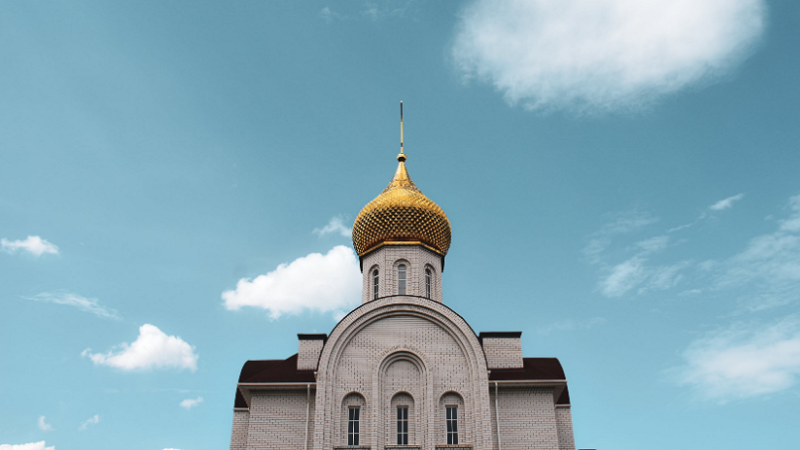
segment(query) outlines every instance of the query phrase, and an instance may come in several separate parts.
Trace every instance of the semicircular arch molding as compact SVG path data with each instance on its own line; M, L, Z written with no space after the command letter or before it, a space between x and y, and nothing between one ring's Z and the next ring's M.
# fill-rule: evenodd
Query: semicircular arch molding
M419 319L432 323L450 337L465 360L463 371L470 381L464 392L458 394L464 399L466 409L473 412L469 415L474 423L465 424L475 431L472 444L478 447L491 448L491 437L477 418L489 415L488 374L485 356L477 336L464 319L445 305L422 297L394 296L365 303L351 312L334 327L320 356L317 377L316 413L315 422L324 426L314 427L314 449L330 448L332 444L332 410L325 407L336 396L335 389L340 359L356 337L369 326L381 320L399 317ZM373 368L372 388L364 391L371 394L366 400L374 403L373 414L380 409L378 400L384 395L379 391L381 370L397 358L409 360L420 369L421 380L426 386L425 399L417 402L418 410L425 409L428 414L434 414L440 397L434 394L432 378L440 367L435 367L426 352L407 343L381 349L376 353L371 354L364 363ZM423 439L435 442L433 427L429 426ZM373 433L374 438L370 445L380 449L377 433Z

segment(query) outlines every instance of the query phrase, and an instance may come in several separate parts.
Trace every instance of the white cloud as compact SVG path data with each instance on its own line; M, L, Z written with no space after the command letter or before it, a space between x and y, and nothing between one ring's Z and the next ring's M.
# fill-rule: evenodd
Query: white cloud
M364 7L361 14L369 20L376 21L393 17L401 18L405 16L408 10L411 5L412 1L408 0L368 0L364 3Z
M336 19L342 20L347 18L346 17L332 10L330 7L326 6L319 11L319 16L324 20L329 23Z
M589 318L591 319L580 320L568 319L550 324L537 329L538 334L548 334L557 331L572 331L588 329L604 324L608 321L601 317Z
M774 287L785 287L790 284L800 283L800 195L789 198L789 208L792 212L789 217L778 222L778 229L772 233L758 236L750 240L743 251L721 263L715 263L710 266L722 268L724 272L719 281L719 285L724 287L741 285L753 281L761 281Z
M715 203L708 208L715 211L719 211L731 208L734 202L741 200L745 194L742 193L723 199Z
M599 231L595 233L583 250L583 252L589 262L593 264L598 264L603 261L601 254L608 248L611 243L611 237L615 235L632 233L651 224L656 223L659 219L648 214L633 210L608 215L609 220Z
M455 34L452 54L455 64L467 80L475 79L491 83L511 105L521 104L527 109L544 111L561 110L583 113L641 109L662 97L688 87L711 83L723 77L743 61L762 34L765 27L766 6L764 0L651 0L595 0L590 2L575 0L477 0L462 10Z
M792 316L765 327L761 324L737 325L713 332L691 344L683 354L686 364L673 370L674 377L679 384L691 386L697 390L703 398L721 402L777 392L795 385L800 374L800 317Z
M340 235L344 237L351 237L352 233L352 229L344 225L343 218L339 216L337 216L330 219L329 223L323 228L316 228L311 232L321 237L326 235L335 233Z
M37 423L38 427L41 431L52 431L53 429L52 425L47 423L46 421L46 417L44 416L39 416Z
M298 314L305 310L324 312L337 312L357 305L361 296L361 276L358 260L352 249L344 246L336 246L325 255L313 253L287 264L281 264L273 271L252 279L239 279L235 290L225 291L222 295L226 309L237 310L245 306L259 307L268 310L272 318L276 319L283 314Z
M83 422L83 424L79 427L79 431L83 431L87 429L89 426L93 426L99 423L100 421L100 417L99 415L95 415Z
M638 285L645 279L647 275L643 265L646 260L638 256L630 259L611 268L610 272L600 283L600 289L602 294L608 297L618 297L623 295Z
M3 251L12 254L21 249L30 253L36 256L40 256L45 253L56 254L58 253L58 248L57 246L38 236L29 236L24 240L20 240L10 241L5 238L1 239L0 242Z
M169 336L152 324L144 324L139 329L139 334L136 340L131 344L121 343L118 350L112 350L106 353L91 353L91 349L84 350L81 355L90 358L94 364L113 367L128 371L170 368L196 370L197 366L198 355L194 352L195 348L176 336Z
M665 249L669 242L669 237L664 235L647 239L636 243L636 246L640 248L643 252L651 253L658 252Z
M121 319L115 310L99 305L98 300L88 298L72 293L60 291L44 292L32 297L25 297L26 299L43 302L72 306L78 308L79 310L91 313L103 318L116 319Z
M186 399L180 402L180 407L184 408L188 410L196 406L197 406L204 401L202 397L198 397L195 399Z
M38 442L29 443L23 444L0 444L0 450L55 450L55 446L46 446L45 441L40 441Z

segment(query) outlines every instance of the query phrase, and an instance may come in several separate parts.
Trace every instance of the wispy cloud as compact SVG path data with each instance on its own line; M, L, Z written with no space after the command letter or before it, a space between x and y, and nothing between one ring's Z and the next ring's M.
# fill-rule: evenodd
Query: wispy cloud
M337 234L343 237L350 237L352 234L352 229L344 224L344 219L340 216L336 216L331 218L327 225L321 228L316 228L311 232L321 237L325 236L329 234Z
M676 285L682 278L681 271L689 265L687 261L666 265L654 265L649 262L650 257L667 249L671 244L671 236L660 234L635 242L626 249L627 259L619 263L609 263L607 252L613 239L643 231L649 226L659 222L657 217L638 211L628 211L609 215L609 221L597 232L593 234L583 250L588 262L598 266L602 275L597 287L601 294L607 297L620 297L634 290L639 293L655 290L664 290Z
M326 22L330 23L335 20L343 20L347 18L347 17L334 11L330 7L326 6L319 11L319 17L326 21Z
M20 250L27 252L38 257L45 253L52 254L58 254L58 248L57 246L38 236L29 236L24 240L18 240L10 241L6 238L0 239L0 246L4 252L12 254Z
M235 289L223 292L222 296L226 309L237 310L245 306L258 307L269 311L271 318L276 319L283 314L298 314L305 310L335 313L349 308L357 304L361 295L361 277L358 260L352 249L344 246L336 246L326 254L313 253L297 259L289 264L281 264L275 270L252 279L240 279Z
M46 417L42 415L43 416L39 416L37 423L38 427L41 431L52 431L53 429L52 425L47 423L46 421Z
M793 315L774 323L766 325L760 323L738 324L714 331L692 343L682 354L685 364L672 370L670 374L677 383L693 387L702 398L723 403L732 400L773 393L795 386L800 375L800 317Z
M639 110L668 95L693 86L709 84L722 78L745 59L765 29L766 3L762 0L716 1L677 0L643 1L635 0L556 1L546 0L475 0L461 11L453 42L452 56L457 68L467 80L475 79L492 84L511 105L522 104L526 109L544 111L559 110L580 113Z
M723 199L713 204L708 208L714 211L719 211L731 208L735 202L741 200L744 196L743 192L739 194Z
M55 446L46 446L45 441L38 441L40 442L35 442L23 444L0 444L0 450L55 450Z
M91 313L99 317L120 320L119 314L114 310L100 305L97 299L87 298L80 295L64 291L54 291L52 292L44 292L32 297L23 297L29 300L71 306L83 311Z
M361 12L362 15L370 20L375 21L394 17L401 18L406 15L413 2L412 0L367 0Z
M182 401L181 401L179 406L187 410L189 410L192 408L197 406L205 400L200 396L195 399L186 399Z
M643 282L647 276L646 272L644 268L645 259L640 257L636 256L611 268L608 274L600 281L599 286L601 293L608 297L618 297L623 295Z
M412 15L414 0L368 0L355 7L355 3L349 4L337 4L341 11L334 11L330 6L326 6L321 9L318 14L320 18L330 23L336 20L343 21L347 20L362 21L371 21L375 22L395 18L405 18Z
M537 328L537 334L549 334L553 332L565 332L589 329L598 326L605 324L607 320L601 317L596 317L588 319L580 320L572 319L568 319Z
M608 214L608 221L601 229L592 235L590 240L583 250L584 255L586 256L590 263L597 264L601 262L600 256L608 247L611 243L612 237L616 235L632 233L637 231L649 225L656 223L659 219L647 213L636 210Z
M198 355L194 352L195 348L177 336L169 336L153 325L145 324L140 327L137 339L131 344L124 343L106 353L94 353L88 348L81 353L82 356L90 358L95 365L105 365L127 371L174 368L195 371L197 367Z
M97 425L100 421L100 416L98 415L94 415L82 423L78 430L83 431L87 429L91 426Z

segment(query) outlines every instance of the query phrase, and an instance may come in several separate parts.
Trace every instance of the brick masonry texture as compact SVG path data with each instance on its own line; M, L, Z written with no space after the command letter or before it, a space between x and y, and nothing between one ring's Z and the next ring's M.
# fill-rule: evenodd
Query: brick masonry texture
M478 450L574 450L570 409L554 406L554 387L499 386L500 447L495 416L494 385L489 382L489 368L503 369L523 367L521 344L519 338L484 338L482 343L464 319L442 303L441 279L442 257L420 246L395 245L381 248L364 257L364 303L345 317L335 326L327 340L300 340L297 370L316 370L316 383L312 384L309 405L305 385L268 384L252 387L248 410L234 410L231 450L328 450L347 445L347 410L354 405L360 407L360 445L371 450L384 450L397 444L396 412L399 405L409 409L409 445L424 450L431 450L446 444L445 406L458 405L459 444ZM396 267L402 261L408 265L408 295L397 296ZM428 265L434 272L433 299L424 298L424 269ZM380 298L373 300L371 268L380 270Z
M233 426L231 441L231 450L247 450L247 438L249 422L249 411L234 411Z
M523 358L520 338L483 338L482 341L484 351L486 355L487 363L489 368L523 368Z
M363 258L363 283L362 302L366 303L374 299L372 280L372 273L375 269L379 269L379 297L398 295L397 276L397 266L405 261L407 268L407 295L426 297L424 269L431 268L433 275L433 282L431 299L442 302L442 257L424 247L415 245L387 245L374 251Z
M257 391L253 393L249 409L249 419L246 450L268 450L301 449L305 448L307 396L306 388L301 390L283 390ZM314 399L312 395L311 400L311 414L313 414Z
M319 356L324 344L324 341L320 339L299 339L299 347L297 365L297 370L316 370Z
M511 450L534 449L541 450L560 450L559 445L553 396L553 388L500 388L499 393L499 427L502 450Z
M574 437L570 407L566 406L560 406L556 408L556 421L558 432L559 446L560 450L575 450Z

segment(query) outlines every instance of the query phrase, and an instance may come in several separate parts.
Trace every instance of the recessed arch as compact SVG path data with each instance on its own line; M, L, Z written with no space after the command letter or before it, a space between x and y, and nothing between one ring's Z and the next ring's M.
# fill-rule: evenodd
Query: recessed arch
M334 327L322 352L318 369L316 423L321 425L314 430L314 449L328 448L335 444L332 438L332 418L329 412L324 410L325 400L335 394L337 383L337 368L345 351L363 330L381 320L421 320L434 324L437 330L452 339L452 343L465 358L462 373L471 380L461 393L465 411L481 411L488 408L489 402L488 390L482 388L488 381L486 362L482 349L474 331L459 315L443 304L425 298L406 296L401 303L394 297L386 297L363 304L346 316ZM407 348L402 345L385 349L379 353L371 355L363 364L372 369L375 379L380 376L379 366L384 367L391 361L404 358L415 363L425 371L424 381L431 377L429 355L415 348ZM433 393L433 383L425 382L424 399L414 395L415 406L419 412L420 422L416 445L433 446L436 439L434 417L422 418L423 410L433 413L438 407L439 396ZM470 430L469 443L476 447L490 448L492 440L489 432L478 425L480 415L473 413L465 416L465 429ZM379 380L373 379L373 395L367 395L373 420L377 420L381 394L378 392ZM385 437L381 439L373 433L372 441L368 444L377 447L384 445ZM392 399L386 395L384 406Z

